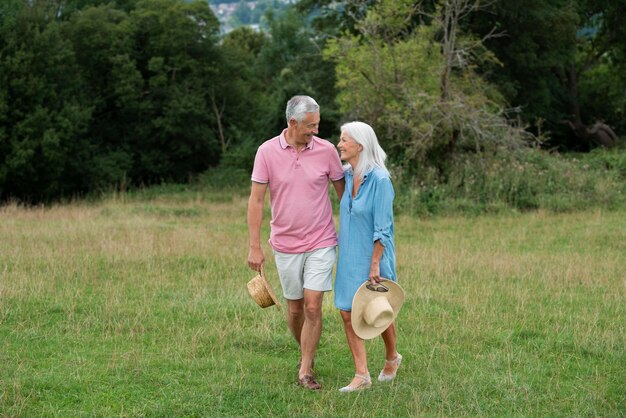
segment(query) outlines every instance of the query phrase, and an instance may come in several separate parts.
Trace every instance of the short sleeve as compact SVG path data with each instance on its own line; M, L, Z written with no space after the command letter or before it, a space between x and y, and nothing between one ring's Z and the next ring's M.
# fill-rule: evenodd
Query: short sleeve
M340 160L339 155L334 148L332 148L330 157L329 161L330 165L329 170L329 178L333 181L337 181L344 178L344 170Z
M258 149L256 154L252 173L251 180L258 183L269 183L269 172L267 164L264 153L264 147L260 146Z

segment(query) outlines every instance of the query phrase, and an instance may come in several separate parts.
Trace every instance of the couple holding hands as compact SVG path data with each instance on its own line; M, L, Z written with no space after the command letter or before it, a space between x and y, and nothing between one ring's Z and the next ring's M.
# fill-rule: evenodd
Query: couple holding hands
M382 334L387 358L378 377L378 381L392 381L395 377L403 357L396 351L396 330L393 320L403 300L402 290L396 285L393 209L394 190L385 163L386 156L372 128L363 122L351 122L343 125L337 146L340 156L331 143L317 137L321 111L315 100L307 96L295 96L288 101L286 108L287 128L278 136L265 142L258 148L254 164L247 217L249 236L248 266L259 272L265 260L260 244L260 233L266 192L269 186L271 207L271 224L270 242L284 296L287 302L287 324L300 348L298 384L308 389L321 389L313 373L314 357L322 331L322 304L324 292L332 291L332 272L335 262L335 249L338 244L334 299L335 306L339 309L355 367L355 376L340 392L350 392L369 388L372 383L368 367L364 340ZM330 179L340 201L340 224L337 238L328 191ZM343 168L340 159L347 163Z

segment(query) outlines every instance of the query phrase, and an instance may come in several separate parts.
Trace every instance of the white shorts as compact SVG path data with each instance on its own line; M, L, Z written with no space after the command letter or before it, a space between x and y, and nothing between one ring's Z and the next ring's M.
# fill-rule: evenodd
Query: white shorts
M277 270L283 291L284 297L289 300L298 300L304 298L304 289L326 292L332 290L332 272L336 256L334 246L297 254L283 253L273 250Z

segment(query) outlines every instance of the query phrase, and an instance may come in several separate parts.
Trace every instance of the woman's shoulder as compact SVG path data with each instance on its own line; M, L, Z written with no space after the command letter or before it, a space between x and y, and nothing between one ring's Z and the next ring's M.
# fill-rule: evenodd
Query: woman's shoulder
M386 180L391 181L390 175L388 171L385 169L379 167L375 167L370 171L369 175L374 179L377 181L382 181Z

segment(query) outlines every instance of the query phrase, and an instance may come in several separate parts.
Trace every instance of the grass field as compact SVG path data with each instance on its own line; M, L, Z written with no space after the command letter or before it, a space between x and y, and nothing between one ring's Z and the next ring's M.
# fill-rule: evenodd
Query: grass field
M311 393L296 386L298 354L282 313L273 307L262 310L247 296L245 284L254 275L247 267L246 198L206 192L133 197L118 195L96 203L81 203L26 209L11 204L0 209L0 416L312 416L355 417L442 416L626 416L626 211L610 212L599 210L570 214L536 213L424 219L396 218L396 238L399 277L408 297L398 319L399 349L405 359L394 384L375 384L371 390L353 394L339 394L337 389L349 382L354 371L338 313L332 304L332 293L324 301L324 327L315 369L325 389ZM377 375L384 361L382 340L367 342L371 375ZM275 290L280 289L271 258L265 270Z

